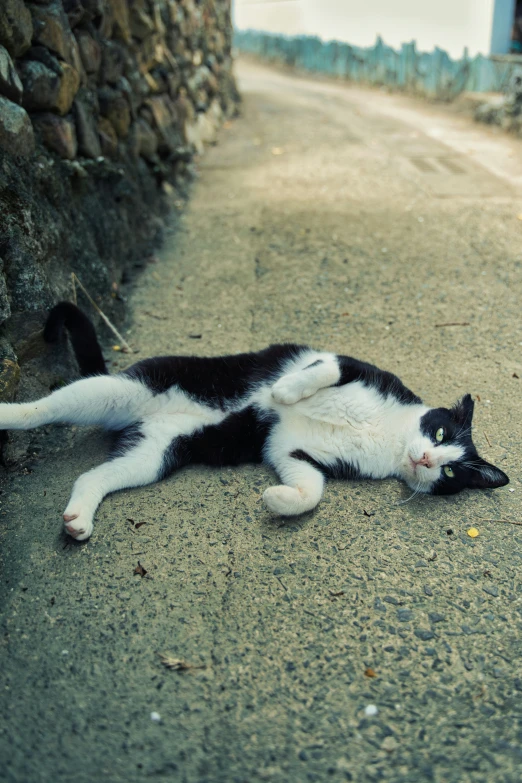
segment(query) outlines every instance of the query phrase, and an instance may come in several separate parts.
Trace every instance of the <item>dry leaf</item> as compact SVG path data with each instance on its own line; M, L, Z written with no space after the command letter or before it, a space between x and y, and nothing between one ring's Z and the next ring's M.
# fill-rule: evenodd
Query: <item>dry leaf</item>
M477 538L475 537L479 536L479 532L476 528L472 527L471 528L467 530L467 535L472 538Z
M142 566L140 562L138 560L138 563L134 570L134 574L138 574L142 577L143 577L148 573L146 569Z
M366 677L373 678L377 677L377 673L371 668L369 667L365 669L364 674Z
M113 345L112 348L113 350L118 352L122 350L121 346L119 345Z
M271 151L272 153L272 155L277 156L284 154L284 152L283 148L279 147L273 147Z
M169 655L158 653L161 661L162 665L171 670L181 671L191 669L202 669L207 667L204 665L194 665L180 659L177 659Z

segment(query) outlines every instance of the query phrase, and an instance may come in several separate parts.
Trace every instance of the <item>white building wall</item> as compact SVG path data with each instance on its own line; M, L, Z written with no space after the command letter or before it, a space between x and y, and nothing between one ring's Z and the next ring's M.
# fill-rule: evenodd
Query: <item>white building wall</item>
M289 35L316 35L325 40L335 39L363 47L373 46L379 34L385 43L397 49L405 42L416 41L418 50L430 52L436 47L443 49L454 58L460 58L466 46L470 55L508 52L510 30L515 0L234 0L234 23L239 30L252 29Z

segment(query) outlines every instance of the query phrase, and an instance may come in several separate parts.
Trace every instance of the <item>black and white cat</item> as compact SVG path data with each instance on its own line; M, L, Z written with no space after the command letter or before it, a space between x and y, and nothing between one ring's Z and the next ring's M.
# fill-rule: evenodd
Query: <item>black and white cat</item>
M109 376L91 323L73 304L61 303L52 310L43 335L52 342L64 326L68 329L83 375L99 374L76 381L33 403L0 404L0 429L28 429L55 422L82 425L101 425L117 433L115 448L108 461L78 477L64 513L65 531L80 541L92 535L95 510L108 492L157 482L176 469L192 463L221 466L264 461L274 469L283 483L266 489L262 498L270 510L278 515L297 515L312 509L320 502L326 477L380 479L393 476L404 480L417 493L452 494L466 488L493 488L508 484L507 474L480 458L470 436L474 403L468 394L450 408L429 408L394 375L355 359L292 344L273 345L259 352L209 358L175 356L146 359L113 376Z

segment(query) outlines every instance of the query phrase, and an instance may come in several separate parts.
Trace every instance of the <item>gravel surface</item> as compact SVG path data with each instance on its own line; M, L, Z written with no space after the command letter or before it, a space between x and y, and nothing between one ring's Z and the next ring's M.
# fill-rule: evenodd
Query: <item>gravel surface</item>
M520 493L522 346L521 324L522 143L438 108L406 98L288 75L243 61L237 69L245 100L241 118L224 126L219 143L201 162L201 176L177 229L131 294L128 339L142 356L165 353L215 354L259 348L273 341L295 341L354 355L395 372L429 404L450 404L467 391L476 398L475 441L481 453L511 475L509 488L445 498L420 497L401 505L410 493L398 481L330 483L318 510L282 526L272 520L260 501L262 490L275 480L269 469L250 466L228 470L186 469L159 485L116 494L100 506L92 539L82 546L62 536L60 518L75 476L101 461L107 437L94 430L50 426L34 433L32 463L5 476L1 493L2 699L0 710L0 779L20 783L175 781L190 783L389 781L396 783L515 783L522 778L521 561ZM106 344L116 370L132 361Z

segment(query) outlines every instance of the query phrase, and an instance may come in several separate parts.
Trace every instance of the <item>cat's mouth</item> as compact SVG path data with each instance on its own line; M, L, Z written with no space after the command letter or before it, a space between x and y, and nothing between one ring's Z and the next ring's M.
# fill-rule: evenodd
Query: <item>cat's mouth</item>
M433 482L433 478L430 474L430 469L424 465L420 464L409 455L406 464L408 469L403 474L403 479L405 479L408 486L416 492L429 493Z
M431 468L435 466L433 457L427 452L424 452L420 458L414 459L409 453L409 459L413 469L416 470L420 466Z
M409 464L414 476L422 475L422 467L429 467L425 463L414 460L409 454Z

